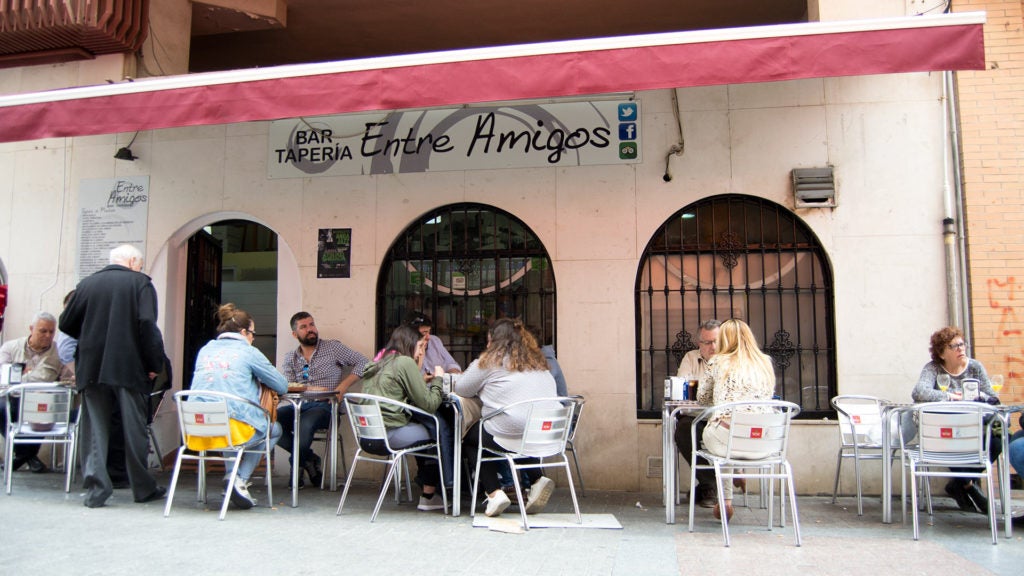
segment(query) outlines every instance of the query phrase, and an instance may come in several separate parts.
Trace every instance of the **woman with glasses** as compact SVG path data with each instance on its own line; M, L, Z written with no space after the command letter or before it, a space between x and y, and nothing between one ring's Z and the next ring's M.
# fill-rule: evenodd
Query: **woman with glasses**
M932 359L923 367L912 393L913 402L931 402L958 401L963 399L963 381L970 379L978 381L979 400L999 403L984 366L977 360L969 357L963 333L958 327L947 326L931 334L929 350ZM945 487L946 492L956 501L961 510L988 514L988 501L977 485L966 478L952 478ZM990 445L990 455L992 462L1000 455L1002 446L999 438L992 438ZM951 468L954 472L960 469Z
M198 353L191 387L192 391L214 391L227 393L259 403L261 383L282 395L287 392L287 382L261 351L252 345L255 334L255 324L250 314L228 302L218 309L217 338L205 344ZM282 433L281 425L275 422L267 430L267 420L263 411L255 406L229 400L228 408L232 438L236 445L260 447L269 433L272 446L276 445ZM249 492L250 478L262 456L262 451L256 450L244 454L238 468L236 481L230 496L232 504L241 509L251 508L256 502ZM218 446L206 445L208 438L190 438L189 447L195 450L214 449ZM229 478L225 476L224 483L226 492Z

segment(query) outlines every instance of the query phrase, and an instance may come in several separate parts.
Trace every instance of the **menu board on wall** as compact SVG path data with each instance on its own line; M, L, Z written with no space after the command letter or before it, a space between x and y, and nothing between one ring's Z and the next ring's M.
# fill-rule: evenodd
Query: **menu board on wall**
M130 244L137 247L145 254L145 242L148 225L149 176L133 176L119 178L83 179L80 185L79 199L80 215L78 229L78 240L77 269L79 280L109 265L109 251L122 244Z
M351 246L351 228L343 229L319 229L318 237L317 278L350 278Z

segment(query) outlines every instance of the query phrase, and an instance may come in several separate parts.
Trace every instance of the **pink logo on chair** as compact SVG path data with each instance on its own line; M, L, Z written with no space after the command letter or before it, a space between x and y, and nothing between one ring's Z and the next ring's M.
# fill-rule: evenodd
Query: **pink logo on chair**
M48 404L44 403L41 403L37 405L37 411L40 412L48 412Z
M940 438L950 439L954 438L953 428L940 428Z
M205 419L204 414L196 414L195 417L195 423L199 424L203 424L205 423Z
M363 427L369 426L368 425L368 421L365 416L360 416L358 417L359 425Z
M552 429L552 422L550 421L544 421L541 426L541 430L544 431L548 431Z
M859 415L852 415L851 417L851 421L855 424L860 424L861 422L861 416Z
M757 427L755 428L751 428L749 437L757 439L762 438L763 434L763 428Z

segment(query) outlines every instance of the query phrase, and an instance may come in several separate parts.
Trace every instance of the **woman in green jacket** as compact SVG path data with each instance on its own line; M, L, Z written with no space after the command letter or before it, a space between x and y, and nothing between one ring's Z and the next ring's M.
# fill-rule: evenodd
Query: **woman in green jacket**
M429 413L435 413L442 403L443 393L439 384L425 382L417 362L414 358L420 334L410 326L399 326L393 333L387 345L364 370L362 388L365 393L390 398L419 408ZM388 431L388 441L392 448L402 448L426 441L435 440L434 421L419 421L409 414L393 406L381 405L383 419ZM440 510L444 508L441 498L435 498L440 479L438 464L434 459L417 457L418 479L422 484L422 494L417 508L422 511Z

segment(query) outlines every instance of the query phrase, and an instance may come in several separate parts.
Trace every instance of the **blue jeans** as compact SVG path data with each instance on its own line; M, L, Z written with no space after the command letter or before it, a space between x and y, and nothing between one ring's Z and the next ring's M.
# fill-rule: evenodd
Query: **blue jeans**
M301 418L299 436L299 465L305 464L313 455L311 447L315 431L330 427L331 406L329 402L304 402L301 408ZM278 422L281 426L283 431L280 441L281 447L290 452L293 450L294 434L294 405L286 405L282 404L278 409ZM294 453L288 462L294 464Z
M1008 459L1013 468L1019 476L1024 477L1024 430L1019 430L1011 436L1008 451Z
M263 454L262 448L264 447L265 435L256 432L252 438L244 444L246 452L243 456L238 468L238 478L242 481L248 481L259 462ZM271 450L277 444L282 435L282 426L278 423L274 423L270 430ZM248 449L252 449L251 453Z

